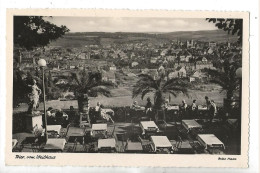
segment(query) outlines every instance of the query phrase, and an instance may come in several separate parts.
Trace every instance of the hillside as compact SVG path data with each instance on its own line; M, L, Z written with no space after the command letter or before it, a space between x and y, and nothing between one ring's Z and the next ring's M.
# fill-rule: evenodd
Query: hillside
M222 30L209 30L207 31L184 31L167 33L163 33L159 34L161 38L162 37L173 39L177 39L178 38L182 40L188 40L190 39L204 41L212 41L221 42L225 42L229 39L230 42L236 42L238 37L234 35L234 36Z
M206 41L225 42L229 40L231 42L237 42L237 36L233 36L222 30L209 30L207 31L185 31L165 33L140 33L118 32L114 33L98 32L87 32L73 33L69 33L55 41L50 44L50 46L73 47L83 47L89 44L110 44L115 43L119 44L133 42L148 41L154 42L163 41L168 41L178 39L184 41L194 39L192 40Z

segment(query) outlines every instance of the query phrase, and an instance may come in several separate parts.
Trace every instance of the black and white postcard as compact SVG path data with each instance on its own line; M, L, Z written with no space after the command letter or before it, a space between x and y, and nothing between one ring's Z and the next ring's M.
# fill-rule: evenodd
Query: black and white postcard
M248 161L249 87L249 13L241 12L166 11L96 10L70 9L65 10L35 9L7 10L7 67L7 71L6 154L6 165L86 166L175 167L247 167Z

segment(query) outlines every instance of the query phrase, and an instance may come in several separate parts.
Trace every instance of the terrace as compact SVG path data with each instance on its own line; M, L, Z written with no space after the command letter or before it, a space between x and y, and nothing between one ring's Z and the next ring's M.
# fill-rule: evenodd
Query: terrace
M79 116L76 110L63 110L64 114L69 115L62 118L55 118L51 121L48 117L48 141L46 142L44 135L44 129L38 128L33 130L33 132L24 130L26 124L24 118L26 113L21 112L13 115L13 137L14 141L13 148L13 152L68 152L95 153L99 152L104 153L143 153L196 154L240 154L240 132L239 119L235 116L227 118L222 115L221 108L213 122L209 122L205 111L199 109L196 115L187 112L182 118L178 109L172 109L168 111L153 111L151 117L147 117L145 113L142 109L138 110L133 110L128 107L112 107L113 115L108 113L115 122L108 121L101 116L96 116L90 110L90 122L82 126L81 125ZM168 147L160 146L161 143L166 144ZM82 121L86 121L84 115ZM159 118L155 119L156 115ZM171 147L167 145L170 143Z

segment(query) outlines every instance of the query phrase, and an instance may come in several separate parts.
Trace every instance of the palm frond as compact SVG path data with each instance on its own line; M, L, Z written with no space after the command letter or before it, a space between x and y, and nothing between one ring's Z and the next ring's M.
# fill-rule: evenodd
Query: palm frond
M143 90L142 93L141 98L143 101L144 96L149 93L152 92L153 92L153 90L148 88L148 89Z
M181 93L187 96L188 98L189 96L188 89L186 88L174 86L169 88L168 87L167 91L164 92L168 92L175 93L176 96L178 94Z
M148 74L140 74L139 77L140 78L137 83L147 83L150 87L155 88L159 87L158 86L156 83L156 79L155 81L152 76Z
M87 92L89 96L93 96L94 97L98 96L98 94L105 95L103 96L110 97L111 95L111 93L109 89L105 87L99 86L97 86L92 88Z
M227 87L227 83L222 80L221 80L217 78L215 79L210 80L211 83L217 84L221 86L222 88L226 88Z
M76 81L78 85L81 85L81 82L79 74L75 72L76 73L71 73L71 80L72 80Z
M132 98L135 98L139 95L143 95L143 92L146 92L146 90L149 90L149 86L144 86L146 87L134 87L132 93Z
M114 87L114 84L112 82L104 81L94 81L90 82L90 81L84 86L84 90L90 90L92 88L99 86L106 87L111 88L109 87Z
M191 85L188 81L189 80L185 79L174 78L172 79L171 79L167 81L166 82L162 87L162 90L165 92L167 92L167 90L173 90L174 88L175 86L177 90L179 88L181 89L185 89L190 88L190 84Z
M143 79L146 79L152 81L154 81L153 77L151 75L147 74L141 74L137 76Z
M167 91L175 97L177 97L177 94L173 91Z
M223 76L223 72L216 70L210 69L206 69L206 72L211 76L214 78L221 78Z

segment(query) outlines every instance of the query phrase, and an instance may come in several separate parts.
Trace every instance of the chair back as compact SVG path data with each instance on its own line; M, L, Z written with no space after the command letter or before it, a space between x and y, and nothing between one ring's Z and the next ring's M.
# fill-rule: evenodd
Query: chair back
M42 130L39 129L37 123L33 128L33 133L35 137L40 137L42 134Z
M71 123L69 123L66 128L66 132L61 135L61 137L65 137L66 138L70 127L71 125Z
M107 136L110 138L114 137L115 126L114 124L113 130L108 130L108 132Z

